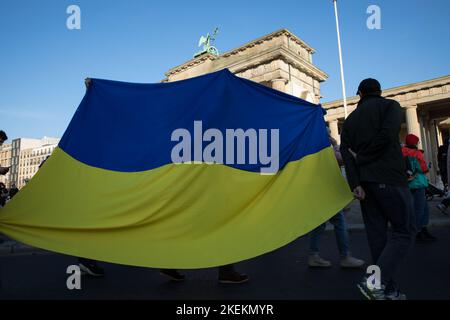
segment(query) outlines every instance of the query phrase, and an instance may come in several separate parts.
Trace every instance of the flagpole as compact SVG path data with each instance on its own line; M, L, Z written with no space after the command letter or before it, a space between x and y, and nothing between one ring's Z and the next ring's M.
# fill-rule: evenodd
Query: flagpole
M347 102L346 91L344 73L341 44L340 33L339 22L337 6L337 0L333 0L336 22L336 26L338 43L339 57L340 64L340 68L342 87L343 100L344 108L344 113L346 119L348 115Z

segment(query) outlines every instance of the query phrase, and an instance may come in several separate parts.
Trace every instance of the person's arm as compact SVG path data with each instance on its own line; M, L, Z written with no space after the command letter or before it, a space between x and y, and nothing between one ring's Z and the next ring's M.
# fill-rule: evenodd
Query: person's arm
M342 157L340 150L340 147L336 145L336 146L333 147L335 157L337 161L339 166L343 166L344 165Z
M358 186L360 186L359 175L357 168L357 165L355 159L349 150L351 148L348 133L346 128L346 124L344 122L344 126L341 135L341 140L340 151L345 168L346 175L348 183L352 191Z
M356 158L356 163L359 165L363 165L370 162L374 161L383 155L386 151L389 146L393 143L397 143L399 139L398 135L401 124L401 107L398 102L394 101L388 106L386 111L384 115L383 115L381 127L379 131L368 146L361 150L358 150Z

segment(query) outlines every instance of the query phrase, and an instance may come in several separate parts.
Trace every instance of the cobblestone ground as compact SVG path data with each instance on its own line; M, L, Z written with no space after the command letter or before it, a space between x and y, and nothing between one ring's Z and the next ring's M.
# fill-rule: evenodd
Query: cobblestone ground
M2 246L10 249L14 246L13 253L5 251L0 257L0 299L199 299L362 299L354 284L364 275L365 269L352 270L340 269L334 232L326 231L321 242L321 254L334 263L330 269L311 269L307 267L308 247L308 238L305 236L280 249L265 255L236 264L239 271L247 273L250 277L250 281L242 285L218 285L217 280L217 273L216 269L191 270L185 271L188 279L183 283L171 283L159 275L158 270L103 263L106 273L104 278L82 278L82 289L69 291L66 286L67 266L77 263L74 257L41 251L35 251L25 246L6 240ZM446 216L433 208L439 202L434 200L431 204L432 225L431 230L439 239L434 243L417 243L414 248L399 278L401 286L410 299L450 299L450 256L448 250L450 243L450 217ZM357 228L350 230L351 250L353 255L370 263L368 247L364 230ZM356 203L346 215L351 226L356 227L361 225L358 206Z

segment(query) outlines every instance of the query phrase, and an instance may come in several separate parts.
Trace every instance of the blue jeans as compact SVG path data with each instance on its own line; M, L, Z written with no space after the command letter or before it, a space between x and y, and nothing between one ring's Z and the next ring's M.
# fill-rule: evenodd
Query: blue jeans
M341 211L327 221L333 225L339 252L342 257L345 257L349 255L349 240L348 233L343 211ZM314 254L319 252L319 246L320 238L324 231L326 227L326 222L321 225L313 230L310 234L310 253Z
M427 226L429 222L429 212L428 203L426 199L426 192L425 188L421 188L419 189L411 189L411 191L414 201L415 219L417 231L420 231L420 229Z

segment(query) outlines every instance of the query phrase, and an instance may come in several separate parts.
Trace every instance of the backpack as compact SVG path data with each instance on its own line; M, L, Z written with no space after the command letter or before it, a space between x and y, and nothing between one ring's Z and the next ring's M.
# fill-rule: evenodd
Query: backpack
M405 162L406 172L408 178L409 188L411 189L415 189L424 188L428 187L428 180L424 173L423 172L417 159L417 158L410 156L405 156L404 158Z
M414 160L417 161L417 159L413 157L408 156L404 156L405 165L408 182L414 180L415 176L415 165Z

